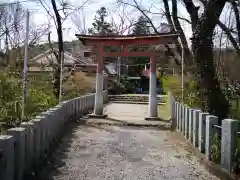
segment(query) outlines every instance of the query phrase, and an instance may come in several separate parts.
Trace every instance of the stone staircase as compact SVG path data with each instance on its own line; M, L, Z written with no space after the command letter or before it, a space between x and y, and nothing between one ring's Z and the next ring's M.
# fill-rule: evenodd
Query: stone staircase
M110 95L108 96L109 100L109 101L117 103L132 103L143 104L147 104L149 100L149 95L143 94L135 94L131 95L127 94L122 94L124 95ZM157 96L158 104L164 104L166 103L166 99L167 95L159 95Z

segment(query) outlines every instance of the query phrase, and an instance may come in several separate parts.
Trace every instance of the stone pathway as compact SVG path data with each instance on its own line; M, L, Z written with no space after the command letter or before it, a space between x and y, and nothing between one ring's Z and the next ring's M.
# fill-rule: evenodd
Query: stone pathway
M83 125L80 121L72 124L67 134L63 139L59 147L52 156L48 165L44 169L41 175L40 179L45 180L197 180L218 180L218 178L212 175L199 164L199 160L191 153L186 143L179 139L168 129L150 128L131 127L108 125L99 125L88 123ZM140 112L136 114L131 115L137 119L143 118L146 112L139 107ZM136 113L137 107L134 107L132 112ZM125 113L126 118L132 114ZM128 111L131 111L130 106ZM123 116L119 114L124 120Z
M135 104L115 103L111 103L105 107L104 110L104 114L106 114L109 116L105 119L97 119L99 120L93 119L87 119L88 124L89 123L100 124L115 124L132 125L153 126L170 126L170 122L169 120L170 118L170 111L168 111L165 107L165 105L159 106L159 111L158 113L160 116L164 121L164 123L161 121L146 121L145 118L148 114L148 105L144 104ZM167 125L165 122L169 122Z

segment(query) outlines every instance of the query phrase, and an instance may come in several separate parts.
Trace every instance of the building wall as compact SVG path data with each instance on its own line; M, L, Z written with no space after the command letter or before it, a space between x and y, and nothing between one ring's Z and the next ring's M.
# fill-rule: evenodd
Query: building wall
M72 44L72 48L71 48L67 51L71 52L71 53L76 55L76 56L88 61L92 63L92 58L90 57L85 57L84 54L85 52L89 52L88 53L92 51L92 49L90 47L84 46L83 45L80 41L77 41Z

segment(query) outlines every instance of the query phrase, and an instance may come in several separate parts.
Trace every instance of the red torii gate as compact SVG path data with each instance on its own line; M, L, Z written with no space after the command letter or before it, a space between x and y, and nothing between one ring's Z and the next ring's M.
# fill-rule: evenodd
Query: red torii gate
M161 55L154 51L142 51L140 52L128 51L128 45L151 45L168 44L173 42L177 39L179 35L173 31L169 33L164 33L151 35L137 36L99 36L83 35L77 34L75 35L84 45L89 46L97 46L97 63L96 86L96 92L95 97L94 112L90 117L103 118L107 116L103 114L103 69L104 65L103 61L104 57L129 57L146 56L150 57L150 72L151 70L150 77L149 104L148 117L145 119L154 119L158 118L157 98L156 85L156 56ZM108 45L121 46L123 47L121 52L104 52L104 46Z

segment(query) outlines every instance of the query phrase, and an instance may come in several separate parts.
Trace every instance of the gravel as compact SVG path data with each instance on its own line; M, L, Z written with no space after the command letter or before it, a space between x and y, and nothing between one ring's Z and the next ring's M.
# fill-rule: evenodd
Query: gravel
M170 131L166 131L150 128L141 128L109 126L85 125L75 125L73 129L63 138L62 142L50 159L50 162L42 171L40 179L45 180L197 180L206 180L204 179L219 180L216 176L212 175L200 165L198 159L192 155L186 143L175 137Z

